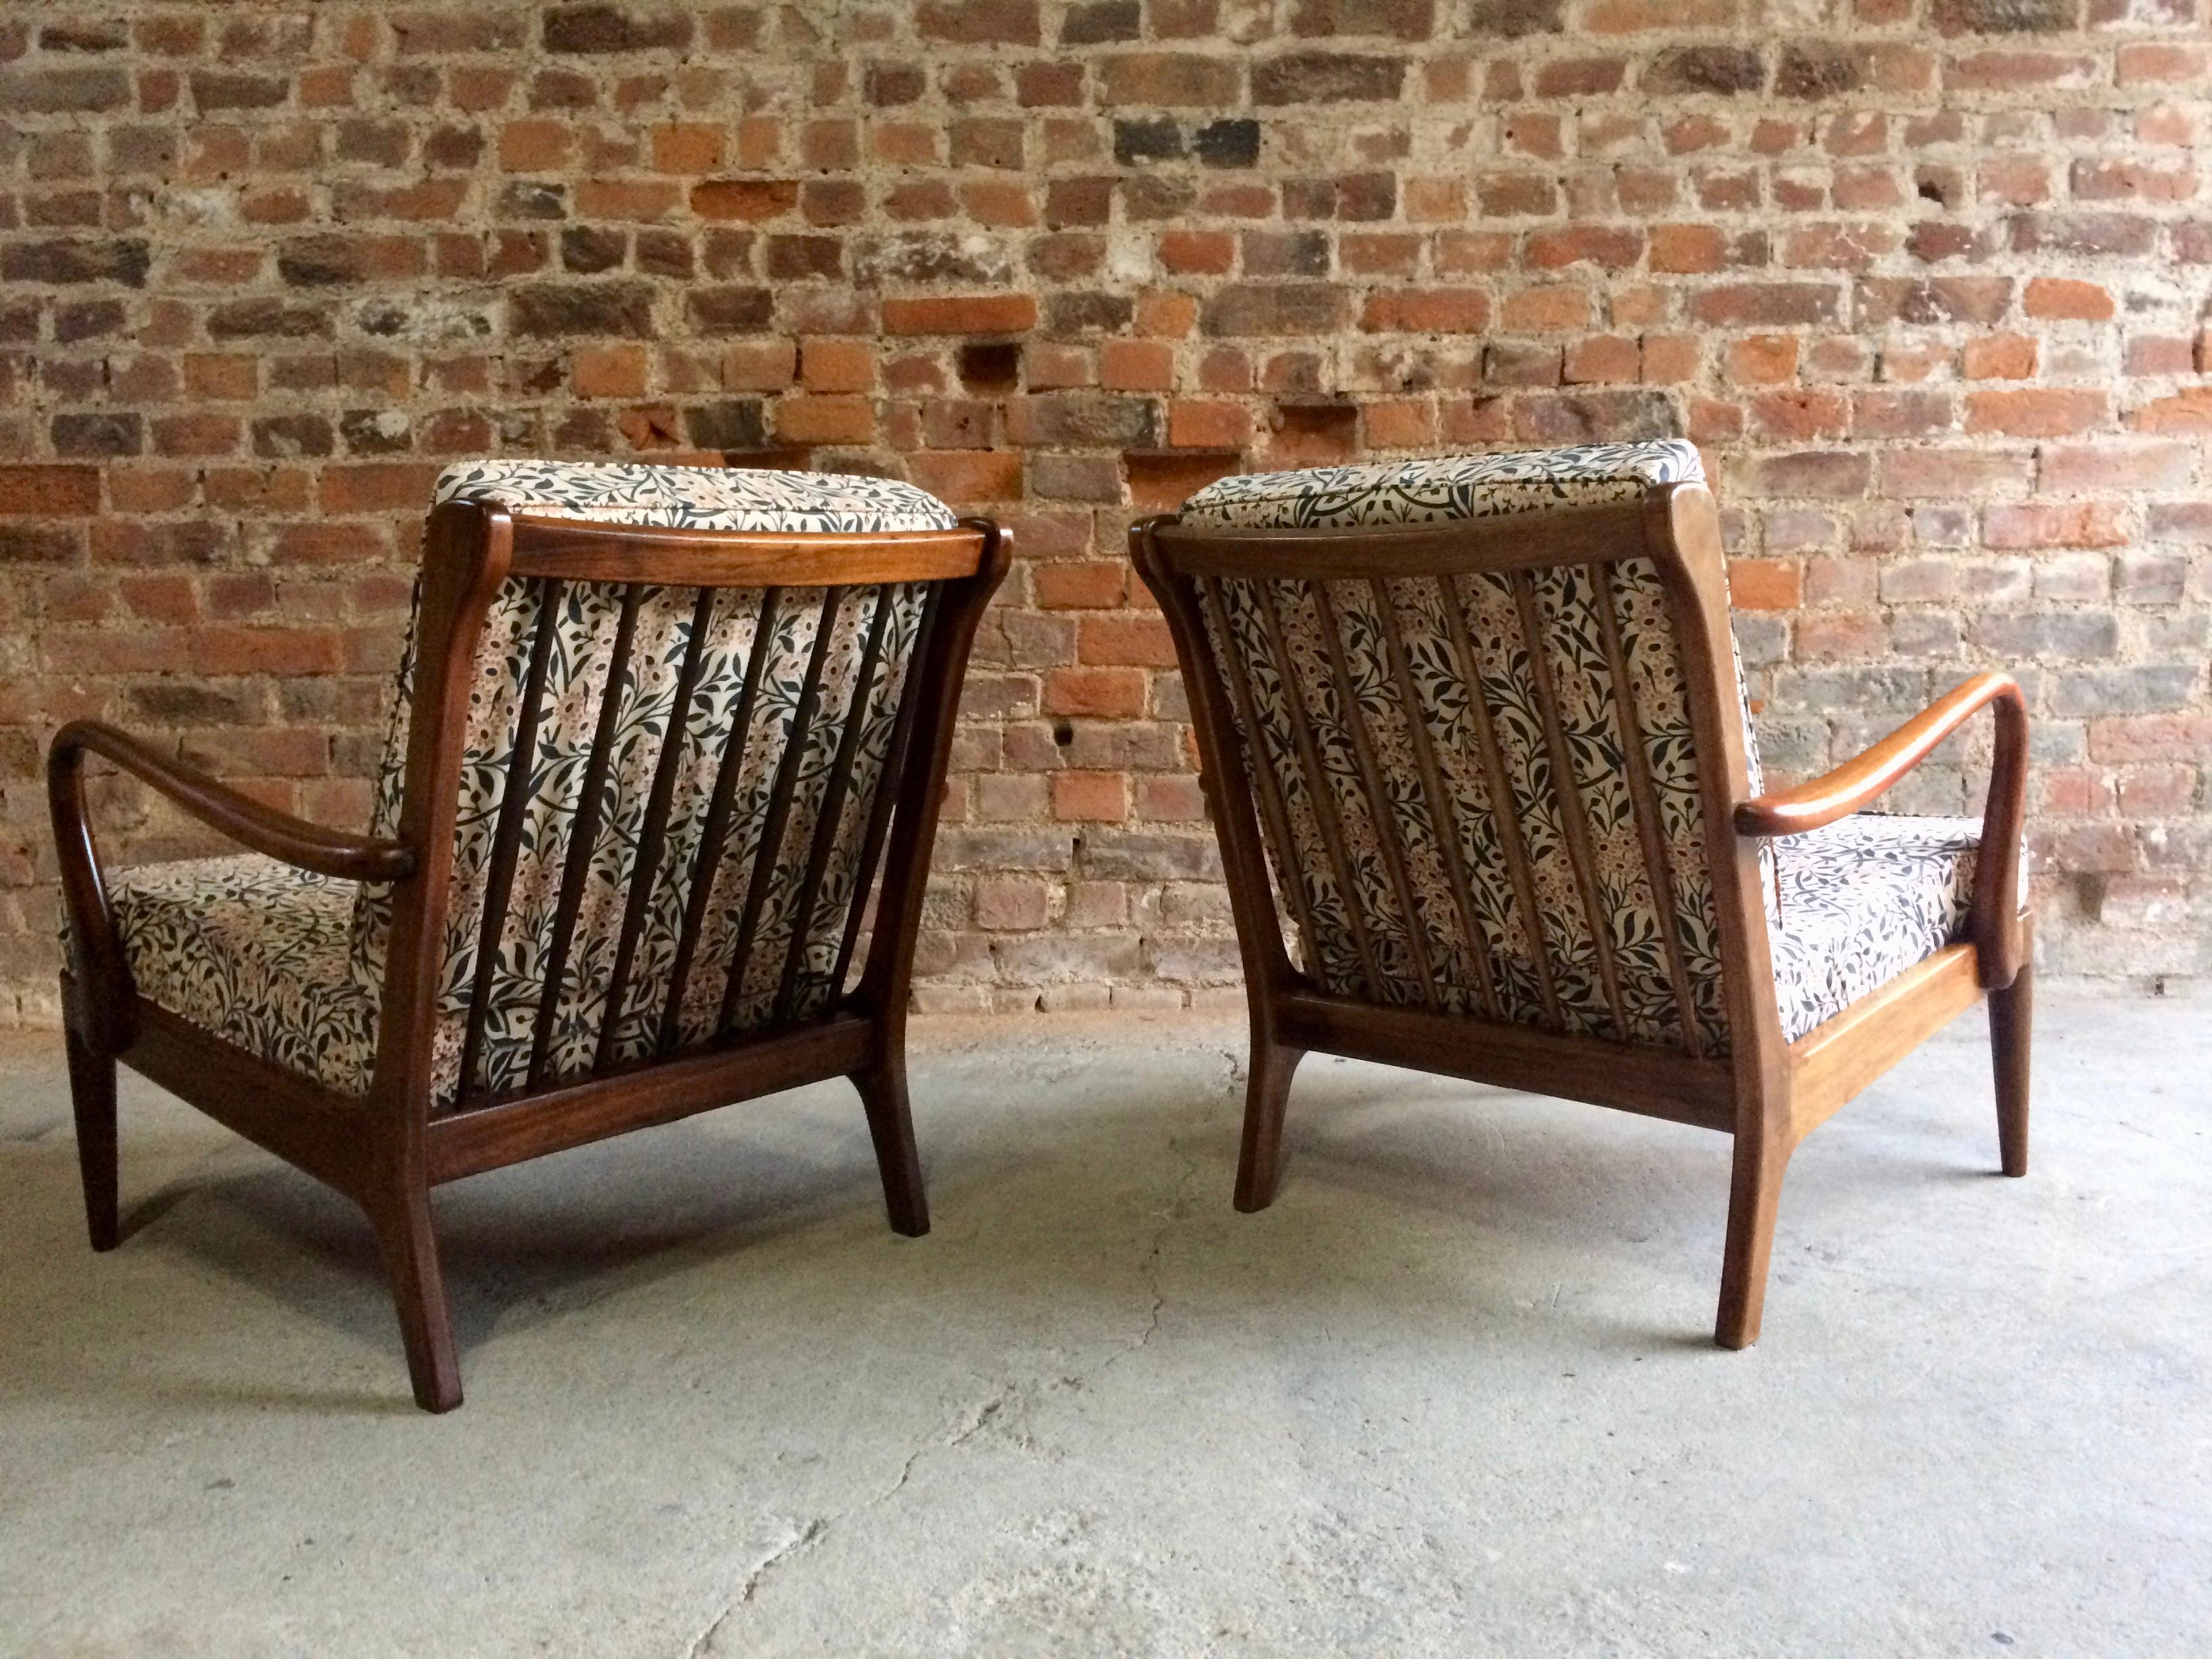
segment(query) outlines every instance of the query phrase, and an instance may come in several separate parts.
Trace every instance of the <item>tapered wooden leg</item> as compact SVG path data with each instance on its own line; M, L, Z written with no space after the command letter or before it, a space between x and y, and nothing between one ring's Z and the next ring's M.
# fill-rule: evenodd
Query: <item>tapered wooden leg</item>
M392 1199L384 1214L371 1213L396 1305L416 1404L427 1412L443 1413L460 1406L463 1397L448 1307L426 1191L417 1190Z
M1719 1346L1737 1351L1755 1343L1759 1333L1779 1193L1790 1149L1779 1128L1771 1125L1736 1134L1728 1225L1715 1339Z
M118 1243L118 1166L116 1062L112 1058L95 1054L73 1027L65 1028L67 1065L74 1113L82 1181L90 1243L94 1251L111 1251Z
M2023 965L2012 986L1989 993L1989 1013L2002 1173L2012 1177L2027 1174L2028 1156L2030 1057L2033 967Z
M895 1045L876 1066L853 1074L852 1079L861 1097L882 1180L890 1224L895 1232L908 1237L927 1235L930 1226L925 1188L912 1124L902 1046Z
M1238 1169L1233 1200L1236 1210L1250 1213L1267 1207L1274 1199L1280 1176L1280 1146L1287 1100L1294 1074L1306 1051L1274 1043L1255 1030L1251 1045L1248 1090Z

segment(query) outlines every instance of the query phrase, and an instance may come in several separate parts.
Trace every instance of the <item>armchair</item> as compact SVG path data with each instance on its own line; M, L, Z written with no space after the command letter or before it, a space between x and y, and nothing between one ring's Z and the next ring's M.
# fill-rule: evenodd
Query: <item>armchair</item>
M2027 728L2019 688L2002 674L1978 675L1865 754L1801 788L1765 794L1732 642L1717 516L1692 446L1666 441L1226 477L1132 532L1134 562L1164 608L1188 690L1210 808L1221 841L1251 1006L1252 1058L1235 1203L1250 1211L1273 1201L1292 1073L1316 1049L1603 1104L1732 1133L1735 1144L1716 1340L1734 1349L1756 1340L1784 1168L1808 1132L1930 1034L1989 993L2002 1169L2025 1173L2032 972L2021 851ZM1861 811L1984 707L1996 717L1996 762L1983 820L1879 816Z
M89 1231L96 1250L118 1243L115 1066L127 1064L362 1206L393 1285L416 1402L441 1412L462 1399L428 1191L462 1176L811 1081L848 1075L860 1092L895 1231L915 1236L929 1225L905 1090L904 1024L915 941L957 697L974 631L1011 558L1006 534L908 486L878 479L712 469L485 460L449 467L436 484L413 622L368 834L342 834L276 812L109 726L72 723L53 739L48 779L65 902L65 1034ZM100 860L86 807L85 762L95 755L135 775L245 850L236 855L110 872Z

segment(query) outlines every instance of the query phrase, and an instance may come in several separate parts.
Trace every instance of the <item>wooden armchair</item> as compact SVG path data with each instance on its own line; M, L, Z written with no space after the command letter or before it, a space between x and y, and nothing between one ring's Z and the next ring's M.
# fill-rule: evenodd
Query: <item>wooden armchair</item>
M1692 447L1671 441L1228 477L1131 532L1137 566L1163 605L1175 639L1227 873L1251 1005L1252 1060L1236 1205L1252 1211L1273 1200L1290 1080L1305 1051L1331 1052L1591 1102L1734 1133L1734 1167L1717 1340L1740 1348L1757 1339L1778 1197L1787 1158L1806 1133L1933 1032L1989 992L2002 1170L2026 1172L2031 980L2021 840L2028 738L2019 688L1996 673L1972 678L1856 760L1795 791L1764 795L1732 644L1718 521ZM1984 705L1996 717L1995 766L1982 821L1860 813Z
M398 1304L416 1401L441 1412L462 1398L428 1196L436 1183L811 1081L848 1075L861 1094L895 1231L921 1235L928 1221L906 1096L903 1042L911 961L957 696L975 626L1010 558L1006 535L906 485L869 478L702 469L489 461L449 467L436 487L416 611L369 833L343 835L273 811L108 726L77 722L56 736L48 777L66 904L65 1033L88 1222L96 1250L118 1243L115 1065L119 1060L360 1203L373 1223ZM86 818L86 756L120 766L247 850L235 856L104 872ZM883 878L862 966L851 974L878 866Z

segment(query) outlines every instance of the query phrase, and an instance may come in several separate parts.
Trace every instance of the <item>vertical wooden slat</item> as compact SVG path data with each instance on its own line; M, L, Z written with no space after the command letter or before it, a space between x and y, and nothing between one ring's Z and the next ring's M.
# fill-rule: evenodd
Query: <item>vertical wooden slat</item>
M1318 982L1322 977L1316 931L1274 760L1257 717L1256 698L1251 686L1249 665L1230 627L1220 579L1190 578L1192 586L1213 623L1224 653L1219 666L1249 750L1249 772L1277 852L1280 878L1279 885L1289 896L1304 948L1305 971Z
M704 659L716 589L700 588L665 731L657 762L641 836L637 864L610 975L592 1068L594 1074L603 1073L611 1061L636 949L656 885L658 868L665 850L667 824L688 728L688 715Z
M844 722L820 806L796 903L792 936L769 1022L779 1025L787 1017L803 962L821 884L842 812L854 754L867 716L880 664L881 646L890 609L890 587L878 585L858 675L847 705Z
M1370 582L1380 617L1390 667L1405 715L1425 800L1470 957L1474 962L1479 992L1487 1017L1499 1019L1502 1007L1491 975L1490 945L1477 920L1460 840L1458 817L1449 793L1443 783L1404 644L1401 614L1386 578L1374 577Z
M788 819L799 765L804 756L818 703L821 682L845 588L833 586L826 589L805 678L773 786L759 842L755 851L751 878L731 947L727 979L715 1024L716 1033L726 1032L733 1018L755 942L754 935L777 866L777 854Z
M1293 739L1314 804L1316 816L1370 997L1382 1000L1383 981L1361 911L1360 898L1353 882L1328 780L1322 767L1303 698L1291 665L1272 587L1265 580L1255 585L1260 614L1291 714Z
M1342 641L1340 621L1323 580L1312 584L1325 653L1343 713L1343 720L1370 803L1379 848L1401 910L1410 953L1419 976L1425 1001L1433 1009L1442 1003L1430 955L1428 936L1413 889L1393 803L1389 795L1363 710L1359 708Z
M531 655L519 697L516 734L488 870L476 964L458 1076L457 1096L465 1096L471 1090L487 1025L497 950L506 921L529 795L533 756L550 654L557 629L557 611L567 585L559 580L547 580L541 585Z
M606 678L556 898L552 936L544 966L544 981L534 1020L527 1086L534 1089L543 1081L565 970L599 824L603 796L619 718L623 682L628 672L641 590L637 583L624 584Z
M1702 1057L1706 1049L1693 1001L1680 933L1680 911L1668 852L1617 613L1617 563L1608 562L1591 566L1608 668L1614 684L1613 705L1619 708L1626 739L1628 777L1646 872L1660 917L1671 983L1687 1052Z
M942 583L930 584L909 652L893 728L885 752L855 869L845 926L830 983L842 993L875 880L876 867L908 765L912 732L926 694L920 667L929 659L930 647L940 623L945 586Z
M1453 578L1444 575L1436 580L1452 645L1465 665L1470 708L1495 824L1500 836L1508 872L1522 915L1541 1004L1549 1029L1565 1029L1550 957L1550 942L1534 889L1529 857L1519 832L1517 803L1508 781L1489 704L1486 683Z
M1510 578L1528 647L1530 670L1553 779L1553 791L1578 891L1589 921L1601 984L1616 1037L1627 1041L1629 1031L1612 949L1609 924L1589 834L1588 813L1559 715L1556 685L1552 676L1533 580L1526 570L1515 570Z
M695 849L684 920L679 932L656 1046L663 1054L673 1048L679 1034L683 998L719 866L738 782L742 773L760 684L779 621L781 589L772 586L763 589L738 703L733 713L731 736L720 760L698 847Z

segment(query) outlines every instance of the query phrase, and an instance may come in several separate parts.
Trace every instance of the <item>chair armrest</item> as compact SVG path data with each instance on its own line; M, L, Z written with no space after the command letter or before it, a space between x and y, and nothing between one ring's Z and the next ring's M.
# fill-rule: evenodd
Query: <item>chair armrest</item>
M100 722L77 721L67 725L55 736L49 756L49 781L58 813L65 785L73 798L83 754L98 754L141 780L198 819L217 830L246 848L303 869L340 878L376 882L394 882L414 872L415 852L400 842L373 838L319 826L257 802L185 762L162 755L120 729ZM81 798L73 802L82 817Z
M411 875L416 865L412 849L402 844L327 830L257 803L187 763L163 756L114 726L77 720L58 732L50 749L47 782L70 946L69 1023L97 1055L121 1053L133 1038L130 977L88 817L83 763L87 754L98 754L144 781L195 817L221 830L244 847L302 869L356 880L394 881Z
M1977 860L1970 929L1979 950L1981 983L1988 988L2011 985L2021 965L2017 889L2027 763L2027 721L2024 699L2017 683L2008 676L1990 672L1965 681L1917 715L1854 758L1803 785L1738 804L1734 825L1741 836L1780 837L1818 829L1857 811L1892 787L1984 706L1994 705L1996 726L1995 754Z

